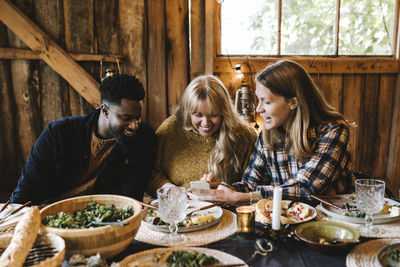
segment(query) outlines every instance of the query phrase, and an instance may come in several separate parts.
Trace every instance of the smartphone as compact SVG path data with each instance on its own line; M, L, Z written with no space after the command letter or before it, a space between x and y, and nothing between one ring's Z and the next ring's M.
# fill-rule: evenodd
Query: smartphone
M194 189L210 189L210 186L208 182L206 181L191 181L190 183L190 187Z

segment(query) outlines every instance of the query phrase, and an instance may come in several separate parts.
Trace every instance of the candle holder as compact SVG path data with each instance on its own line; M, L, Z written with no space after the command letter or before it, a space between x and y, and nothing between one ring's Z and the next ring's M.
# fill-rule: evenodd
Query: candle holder
M240 233L244 233L248 234L250 233L254 233L255 229L255 208L252 206L241 206L237 208L236 207L237 218L237 222L238 232Z

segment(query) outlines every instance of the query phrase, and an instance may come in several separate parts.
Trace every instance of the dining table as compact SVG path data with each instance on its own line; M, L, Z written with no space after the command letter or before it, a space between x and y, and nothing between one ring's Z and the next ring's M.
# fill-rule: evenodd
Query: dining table
M236 233L231 236L219 241L202 246L203 247L218 250L235 256L243 260L249 266L271 266L275 267L282 266L282 267L293 266L299 267L322 266L326 267L330 266L334 267L346 266L346 253L330 255L317 252L309 248L306 244L301 241L297 240L294 236L283 241L278 241L274 250L263 255L255 252L260 251L257 242L263 240L268 242L268 237L264 237L259 234L264 228L256 225L256 232L253 234L248 234ZM121 253L109 261L118 262L129 255L143 251L160 247L135 240Z
M325 254L315 251L307 246L306 244L295 236L294 230L298 225L283 225L279 231L273 231L271 225L255 222L255 231L251 233L247 233L237 232L221 240L200 246L201 247L221 251L234 256L242 260L249 266L270 266L274 267L285 266L307 267L314 266L322 266L326 267L333 266L337 267L346 266L346 252L342 252L338 254ZM122 253L109 260L109 262L118 262L130 255L143 251L163 247L139 241L135 239ZM235 213L236 207L228 207L223 209Z
M352 266L359 266L359 255L364 253L369 248L376 251L369 251L369 258L366 262L370 264L376 256L376 252L391 242L400 243L399 239L391 239L394 241L388 241L389 236L384 235L380 238L368 236L366 232L359 231L363 234L360 238L360 243L351 245L347 250L343 251L324 253L311 249L306 243L298 238L293 232L299 224L286 225L282 225L280 231L273 231L271 225L260 223L255 221L255 231L250 233L234 232L230 235L220 240L194 246L202 248L215 250L232 255L243 261L249 266L270 266L274 267L283 266L294 266L298 267L321 266L327 267L332 266L338 267L343 266L348 266L350 261ZM137 236L126 249L116 256L106 261L110 264L114 262L118 263L128 256L154 249L166 247L152 242L145 242ZM384 224L380 227L389 235L388 229L400 229L400 222L395 222L391 224ZM229 213L236 218L235 211L235 207L223 207L224 213ZM312 220L324 220L329 217L323 218L318 216ZM67 258L63 263L63 267L68 267ZM378 243L375 241L386 240L386 242ZM363 229L362 225L358 225L359 230ZM352 256L349 260L348 254ZM314 206L318 212L318 207ZM359 246L364 244L364 248ZM356 250L357 246L361 249ZM372 248L376 245L376 249Z

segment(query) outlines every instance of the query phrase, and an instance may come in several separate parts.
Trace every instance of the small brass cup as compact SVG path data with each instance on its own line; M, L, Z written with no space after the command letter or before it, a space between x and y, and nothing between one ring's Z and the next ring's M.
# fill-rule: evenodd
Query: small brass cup
M245 233L254 233L255 229L255 208L252 206L241 206L237 208L236 207L237 218L237 222L238 232Z

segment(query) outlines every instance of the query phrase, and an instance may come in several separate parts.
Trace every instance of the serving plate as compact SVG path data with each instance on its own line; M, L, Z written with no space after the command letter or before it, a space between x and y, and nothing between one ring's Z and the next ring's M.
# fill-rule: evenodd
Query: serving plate
M398 250L400 250L400 243L396 243L398 244L394 244L388 245L381 249L378 253L376 257L376 261L375 262L376 266L380 266L384 267L391 266L400 266L400 262L395 262L388 257L389 250L390 248Z
M317 212L315 208L307 204L300 202L295 202L295 206L296 204L300 204L308 208L310 212L310 214L306 217L302 219L300 219L293 217L288 217L284 216L288 219L289 222L283 224L296 224L303 223L309 221L313 219L317 216ZM285 210L286 211L287 210L289 205L292 202L289 200L282 200L281 204L281 208ZM266 223L262 221L259 214L256 214L256 216L255 220L260 223L266 224ZM268 221L269 225L272 221ZM282 222L282 218L281 217L281 222ZM283 215L280 216L282 217Z
M339 210L322 203L321 202L320 207L321 211L327 215L339 220L354 223L361 224L365 224L364 218L351 216L345 214L345 210ZM338 195L336 199L329 199L330 202L339 206L340 206L346 203L350 204L355 205L355 194L345 194L343 195ZM379 214L373 216L374 220L374 224L383 224L390 223L396 221L400 219L400 215L394 216L390 216L390 214ZM400 203L394 200L389 199L385 197L385 206L393 206L400 205Z
M223 213L222 208L218 206L205 210L194 212L191 217L199 217L205 215L213 215L215 220L199 225L195 225L184 227L186 226L178 227L178 233L184 233L204 230L217 224L221 220ZM153 225L154 216L150 216L148 212L144 218L141 223L150 229L166 233L169 233L169 227L166 225ZM187 209L186 213L193 211L205 206L211 205L213 203L208 202L193 200L189 200ZM150 204L157 205L157 199ZM158 211L153 211L156 213Z
M181 251L196 252L205 254L208 256L212 256L221 262L221 264L245 264L242 266L247 266L244 261L234 256L224 252L212 249L195 247L188 248L176 247L171 247L167 248L159 248L143 251L126 257L126 258L119 262L120 267L137 266L158 266L163 267L168 266L165 264L154 264L156 263L151 264L152 259L157 255L166 253L174 251ZM146 263L151 263L148 265Z
M14 214L9 216L4 222L0 223L0 230L2 230L7 229L16 225L21 218L24 213L29 209L29 207L25 207L22 209ZM16 204L10 203L0 214L0 220L5 217L7 216L13 211L23 205L19 204ZM0 203L0 210L6 204L4 203Z

